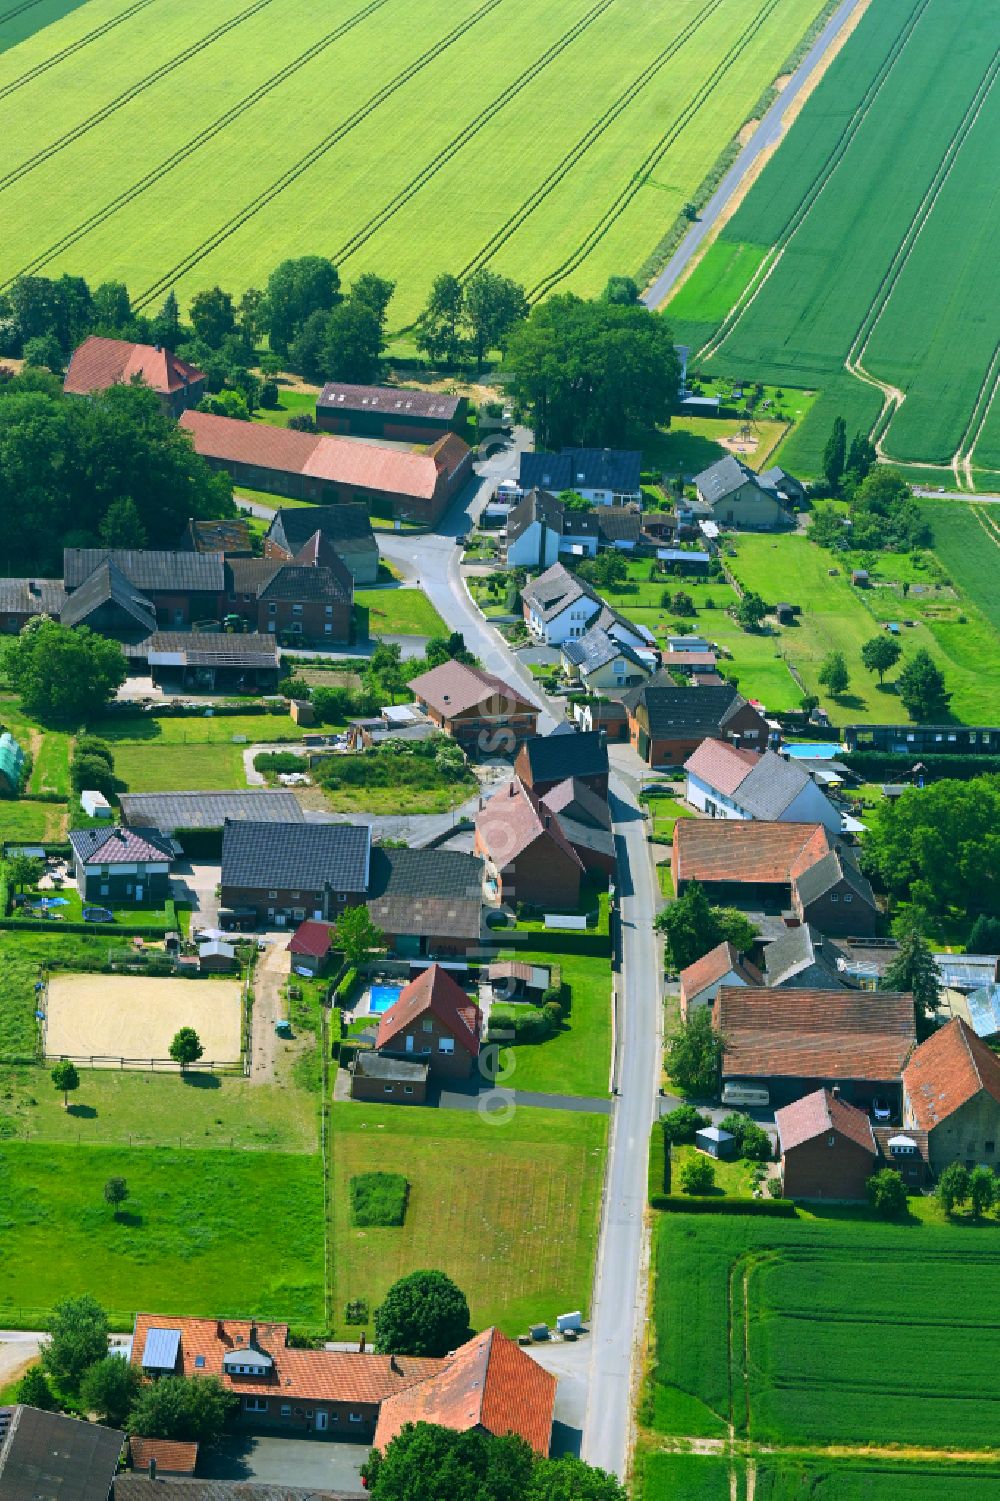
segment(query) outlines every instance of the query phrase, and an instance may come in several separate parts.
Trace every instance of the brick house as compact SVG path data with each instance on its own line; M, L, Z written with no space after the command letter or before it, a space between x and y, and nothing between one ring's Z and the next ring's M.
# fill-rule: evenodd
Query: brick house
M682 1019L686 1021L696 1009L712 1005L722 986L761 986L764 982L761 972L728 941L724 941L680 972L680 1007Z
M662 675L624 693L622 701L628 715L630 742L641 758L652 767L670 767L682 765L706 738L727 741L749 750L763 751L768 745L769 728L764 717L734 687L678 687L668 675Z
M156 629L189 630L195 620L220 620L226 587L225 559L221 552L209 554L174 551L118 549L66 549L63 554L64 585L69 598L61 618L66 625L86 624L107 634L115 633L105 615L111 607L127 611L130 607L121 594L123 583L130 588L133 599L145 605L146 634Z
M953 1161L961 1161L970 1169L982 1163L997 1171L1000 1164L1000 1060L960 1017L942 1026L915 1050L903 1073L903 1129L927 1132L929 1165L937 1175Z
M435 962L404 988L396 1001L380 1018L375 1043L375 1050L382 1055L427 1064L432 1079L468 1078L474 1070L480 1049L481 1015L478 1006L461 988L448 971Z
M82 899L91 902L159 906L170 894L169 873L174 854L173 842L154 829L100 828L71 830L68 837L73 851L75 879Z
M213 468L230 474L235 482L290 498L332 504L355 502L364 505L371 514L434 526L472 476L472 452L459 436L449 433L420 453L342 438L307 433L187 410L179 424L190 435L196 452Z
M422 674L409 682L418 707L444 732L456 740L466 751L489 755L512 755L526 738L535 734L539 709L524 693L492 674L452 659Z
M356 586L365 586L377 582L380 557L367 508L362 504L344 502L336 505L318 505L310 507L278 507L264 535L264 558L291 561L310 545L318 533L339 557L351 574Z
M205 393L206 377L202 372L159 345L149 345L91 335L73 352L62 387L65 393L85 396L138 380L155 392L164 411L175 418L201 401Z
M779 913L790 908L796 918L831 936L871 937L877 929L879 914L871 886L861 871L853 848L839 842L823 824L679 819L674 832L671 861L675 889L679 895L690 880L697 880L716 903Z
M845 1100L867 1110L875 1097L885 1098L898 1113L903 1070L916 1041L913 996L894 992L838 991L785 988L721 987L713 1006L713 1024L725 1039L721 1073L723 1081L748 1082L767 1087L772 1105L787 1105L818 1089L839 1087Z
M371 848L371 830L365 825L230 821L223 824L220 887L222 909L253 909L258 923L281 928L300 923L308 917L320 922L335 918L345 907L364 904L367 895Z
M867 1180L876 1167L879 1151L869 1116L841 1098L838 1090L824 1087L775 1112L781 1158L782 1187L785 1198L851 1201L865 1199Z
M577 732L567 725L546 736L535 736L522 746L515 763L515 769L523 784L530 789L536 798L543 798L569 778L583 785L606 800L608 791L609 764L606 737L602 731Z
M362 385L333 382L324 386L316 402L316 422L320 431L353 436L380 437L390 441L405 441L431 443L451 432L459 433L464 429L468 408L467 398L449 394L396 387Z
M540 799L540 810L555 815L564 835L588 872L595 872L607 878L614 876L617 866L617 859L610 810L606 799L579 778L569 777L555 785Z
M476 820L474 850L485 859L486 898L490 903L522 902L558 911L577 907L585 867L567 839L556 816L537 806L516 775L508 785L496 793L479 813Z
M374 924L382 931L388 952L404 957L461 956L478 949L482 941L483 895L483 861L475 855L444 849L392 849L373 847L371 855L367 908Z
M295 635L309 641L347 643L352 634L353 580L347 568L330 547L317 551L323 561L284 563L275 559L234 559L227 565L225 608L227 614L239 615L249 629L262 634Z
M391 1103L407 1105L420 1105L426 1103L428 1082L430 1071L427 1062L414 1062L365 1048L359 1051L349 1065L351 1099L372 1103Z
M140 1312L135 1319L129 1360L147 1382L166 1376L214 1377L239 1397L239 1425L249 1431L377 1443L384 1448L405 1421L424 1419L462 1432L475 1428L499 1435L514 1433L524 1438L540 1456L549 1452L557 1381L497 1329L487 1329L442 1359L288 1347L288 1325L231 1319L165 1318ZM412 1391L415 1399L410 1407L391 1407L392 1399Z

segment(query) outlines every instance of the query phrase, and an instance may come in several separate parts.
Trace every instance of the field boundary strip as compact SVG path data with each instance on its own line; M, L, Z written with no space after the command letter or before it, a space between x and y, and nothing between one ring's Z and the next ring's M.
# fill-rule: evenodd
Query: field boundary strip
M501 5L505 0L485 0L480 6L399 72L283 173L195 247L181 260L133 299L133 308L140 310L171 286L176 279L189 271L271 202L398 91Z
M118 15L108 20L28 70L23 74L0 87L0 101L51 69L94 41L99 40L156 2L156 0L136 0L136 2ZM14 17L21 12L15 11L0 17L0 24ZM24 5L21 10L30 8Z
M0 14L0 26L6 25L10 21L15 19L25 12L41 2L41 0L24 0L24 3L13 7L7 11Z
M849 373L873 385L883 393L884 405L874 430L877 434L876 448L881 458L891 462L893 457L885 451L885 444L893 419L905 400L905 391L879 379L863 365L865 352L919 238L930 219L938 199L989 96L1000 70L1000 50L996 50L945 149L913 216L893 254L843 362ZM971 416L952 460L953 471L960 486L957 466L961 453L961 443L967 435L976 411L997 359L998 345L976 397Z
M544 296L582 264L646 183L649 175L715 92L724 77L780 4L780 0L767 0L722 60L716 65L710 78L699 89L657 144L651 149L606 211L569 256L529 290L529 301L535 302Z
M111 100L4 175L0 176L0 193L8 188L110 117L120 109L202 51L272 4L275 0L255 0L248 8L217 27L170 58Z
M170 155L126 188L114 198L69 230L0 285L7 288L20 276L33 274L55 257L105 222L127 204L133 202L177 166L239 118L257 103L327 48L385 6L390 0L369 0L362 8L340 23L281 69L265 80Z
M973 457L989 416L1000 385L1000 342L998 342L983 381L977 394L970 418L952 461L952 468L960 489L964 478L970 491L975 491L975 481L973 471Z
M584 155L644 89L647 83L686 45L721 4L721 0L708 0L672 40L625 88L585 132L532 192L457 273L463 281L488 261L498 246L508 240Z
M592 8L557 39L457 134L374 215L330 255L334 263L340 265L351 257L436 175L487 124L574 41L587 31L592 24L614 4L616 0L599 0Z
M915 0L914 8L830 149L825 161L806 188L779 235L755 273L713 335L695 354L698 359L710 358L719 351L746 313L779 263L786 249L805 221L837 169L898 62L918 23L930 4L930 0Z

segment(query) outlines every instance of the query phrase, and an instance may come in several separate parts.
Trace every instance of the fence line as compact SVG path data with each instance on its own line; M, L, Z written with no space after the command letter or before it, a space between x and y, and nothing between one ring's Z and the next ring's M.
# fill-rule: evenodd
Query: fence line
M145 1070L154 1072L158 1070L181 1072L218 1072L243 1071L243 1062L239 1058L225 1061L200 1059L182 1068L173 1058L131 1058L114 1055L69 1055L61 1053L49 1055L49 1060L69 1061L90 1068L111 1068Z

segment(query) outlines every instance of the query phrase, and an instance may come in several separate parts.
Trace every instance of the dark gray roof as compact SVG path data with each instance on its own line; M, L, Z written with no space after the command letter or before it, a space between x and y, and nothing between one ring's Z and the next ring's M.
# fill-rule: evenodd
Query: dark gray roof
M570 638L562 644L561 650L564 657L571 663L587 673L593 672L622 656L641 670L648 671L641 659L632 647L609 636L605 630L595 624L580 638Z
M644 640L651 646L655 644L655 636L648 628L632 621L608 604L603 602L596 616L589 622L590 628L596 627L609 632L616 626L639 638Z
M736 797L740 805L755 818L772 821L778 819L803 789L809 786L811 779L794 761L789 761L768 749L740 783Z
M615 843L613 833L608 829L601 829L563 814L558 814L558 822L567 841L578 850L588 850L611 858L615 857Z
M481 933L483 862L478 856L455 851L418 849L383 849L375 846L372 850L368 897L372 920L387 933L477 939Z
M607 800L588 785L574 776L559 783L548 791L541 800L545 807L561 818L565 817L586 825L607 831L611 828L611 815Z
M374 1051L361 1052L356 1056L355 1067L357 1073L368 1078L401 1082L426 1082L429 1070L427 1064L392 1058Z
M556 563L526 584L522 592L522 599L534 607L543 620L547 620L558 614L570 604L582 598L592 600L595 615L600 610L601 600L586 582L573 575L562 563Z
M112 827L106 823L92 828L72 830L67 834L71 846L84 864L90 863L96 854L101 853L102 863L113 863L112 857L128 862L172 860L175 852L172 841L157 829L149 827Z
M264 536L294 554L318 531L336 549L338 543L350 543L350 552L378 550L367 508L362 504L345 503L333 505L278 508Z
M445 393L397 387L373 386L331 382L324 386L317 400L317 410L375 412L393 417L432 417L446 422L453 419L463 398Z
M4 1419L0 1447L0 1494L4 1501L107 1501L125 1436L120 1430L24 1406L0 1410Z
M599 730L590 732L533 737L525 741L522 748L529 769L528 782L532 785L539 782L560 782L568 778L582 778L606 775L609 767L606 737Z
M370 845L370 829L363 825L236 821L226 820L223 829L221 881L223 885L259 889L285 889L330 890L354 894L366 891L368 884Z
M108 549L64 549L64 582L68 590L77 589L103 562L112 561L138 589L156 592L172 591L221 593L226 585L223 553L196 553L185 551L167 551Z
M541 488L556 492L583 488L611 490L620 493L638 493L640 489L641 453L637 451L575 448L562 450L559 454L523 452L520 457L519 484L522 489Z
M557 498L548 492L532 488L510 511L506 523L506 537L508 544L517 540L537 520L561 535L565 508Z
M221 829L226 820L247 820L259 823L274 822L291 823L304 821L301 806L292 792L287 790L236 790L219 792L183 791L160 794L121 794L119 799L123 820L132 826L151 827L171 835L178 829Z
M109 604L119 607L144 630L154 631L156 626L155 608L117 565L106 559L96 567L79 588L69 595L62 608L60 618L64 625L73 626L85 620L95 611Z
M838 846L799 874L794 881L800 901L805 905L809 905L843 880L851 887L856 896L873 908L877 907L871 885L858 866L853 850L845 846Z
M359 1491L345 1492L290 1486L279 1482L261 1483L228 1480L188 1479L150 1480L146 1475L121 1474L114 1481L114 1501L359 1501Z
M592 513L596 519L600 536L605 542L624 541L637 541L642 531L643 519L640 511L631 507L601 507Z
M648 712L651 736L667 738L672 737L716 736L734 714L747 705L747 700L731 686L679 687L670 680L658 678L629 690L621 699L629 710L634 710L641 701Z
M343 576L326 566L316 567L277 560L236 558L227 565L228 593L249 594L260 600L288 600L320 603L350 599L350 579L345 570Z
M61 580L37 578L0 578L0 613L23 614L35 614L44 613L54 616L59 615L66 601L66 593Z
M748 482L758 483L758 476L732 455L727 455L693 477L694 484L700 494L711 503L715 503L732 493Z
M833 940L824 937L818 929L808 924L802 924L788 929L778 938L766 946L764 958L765 985L774 988L795 984L797 988L826 989L849 989L836 965L840 950Z
M155 632L143 641L127 649L127 655L133 658L151 660L176 657L179 665L254 668L278 667L278 650L275 638L267 634L215 632Z

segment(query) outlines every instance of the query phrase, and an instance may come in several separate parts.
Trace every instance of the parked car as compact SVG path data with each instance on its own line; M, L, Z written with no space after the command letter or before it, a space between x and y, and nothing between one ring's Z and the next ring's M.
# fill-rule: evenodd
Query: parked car
M875 1097L872 1102L872 1114L876 1122L882 1124L890 1123L892 1114L891 1108L887 1100L883 1097Z

